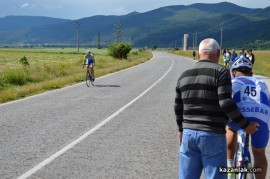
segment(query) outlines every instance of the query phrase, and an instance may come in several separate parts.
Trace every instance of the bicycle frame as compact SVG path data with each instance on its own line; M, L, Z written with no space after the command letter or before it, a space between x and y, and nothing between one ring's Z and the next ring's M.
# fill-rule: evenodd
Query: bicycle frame
M88 67L87 65L86 78L86 83L87 87L90 87L90 83L93 87L94 86L94 82L93 77L91 73L91 67L90 66Z
M238 131L237 136L237 143L238 145L234 160L236 168L243 169L250 169L252 166L251 160L251 156L249 150L249 141L250 135L245 133L242 129ZM243 172L239 172L236 178L241 179L254 179L254 177L253 173Z

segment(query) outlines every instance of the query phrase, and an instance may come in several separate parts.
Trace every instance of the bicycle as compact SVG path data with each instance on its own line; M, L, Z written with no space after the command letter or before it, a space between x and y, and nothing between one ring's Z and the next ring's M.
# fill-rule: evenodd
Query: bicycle
M90 87L91 85L94 86L94 78L92 74L91 75L91 71L90 67L91 66L87 67L86 76L86 83L87 87ZM82 68L85 68L83 67L87 64L83 64Z
M234 160L236 168L240 170L235 173L237 173L236 178L239 179L255 179L254 173L250 173L248 170L252 167L251 157L249 149L249 144L250 134L246 134L244 130L242 129L237 132L237 145L238 145Z

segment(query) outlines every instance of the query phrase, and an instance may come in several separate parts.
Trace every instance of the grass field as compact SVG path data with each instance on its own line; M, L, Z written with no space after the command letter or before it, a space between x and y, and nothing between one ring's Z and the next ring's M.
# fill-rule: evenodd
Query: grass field
M260 50L262 51L256 50L252 52L255 56L255 61L253 71L255 75L260 75L268 77L270 77L270 51L268 50ZM177 55L188 57L193 59L192 52L191 50L184 51L182 50L171 50L170 52ZM220 59L220 64L223 64L223 60L221 56ZM236 51L238 54L240 50L236 50ZM197 60L197 57L196 58Z
M43 92L49 90L58 88L85 80L85 68L81 68L85 49L81 49L82 53L76 53L77 49L70 49L52 48L44 49L37 48L33 49L0 49L0 103ZM148 60L152 57L152 53L149 51L144 51L136 53L131 52L127 60L114 59L107 55L107 49L91 49L92 53L94 53L96 62L95 71L95 76L97 77L133 66L144 62ZM26 57L29 64L24 66L20 62L20 58Z

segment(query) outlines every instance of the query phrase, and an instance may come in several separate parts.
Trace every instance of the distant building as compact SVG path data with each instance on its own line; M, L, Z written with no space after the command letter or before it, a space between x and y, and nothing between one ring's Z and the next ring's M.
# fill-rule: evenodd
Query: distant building
M183 50L188 50L188 39L189 35L188 34L184 34L183 45Z

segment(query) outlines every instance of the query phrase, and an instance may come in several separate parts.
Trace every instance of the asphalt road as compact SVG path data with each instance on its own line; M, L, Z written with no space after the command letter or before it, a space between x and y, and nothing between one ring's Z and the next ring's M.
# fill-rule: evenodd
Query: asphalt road
M179 148L177 134L177 128L173 110L176 82L182 72L195 62L190 59L160 52L154 52L154 58L148 62L127 70L96 79L96 86L88 88L85 83L82 83L20 100L0 105L0 178L33 178L98 179L124 179L134 178L175 179L178 175L178 152ZM268 83L270 86L270 79L265 79ZM268 159L270 151L268 144Z

